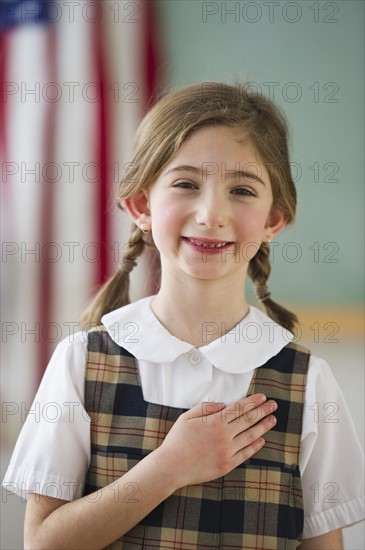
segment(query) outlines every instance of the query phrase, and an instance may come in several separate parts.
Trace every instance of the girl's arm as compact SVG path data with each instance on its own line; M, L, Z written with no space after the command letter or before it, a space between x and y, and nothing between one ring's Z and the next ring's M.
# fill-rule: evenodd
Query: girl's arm
M338 529L319 536L306 539L299 545L299 550L343 550L342 529Z
M264 446L262 436L275 425L275 418L269 414L277 408L273 401L265 403L263 394L256 394L226 407L222 404L204 403L196 406L180 416L159 448L149 454L128 472L111 484L92 494L71 502L35 494L29 495L25 521L25 550L47 550L71 548L86 549L101 549L112 543L137 524L160 503L181 487L213 480L224 475L249 458ZM124 488L134 487L133 496ZM251 414L254 409L258 414Z

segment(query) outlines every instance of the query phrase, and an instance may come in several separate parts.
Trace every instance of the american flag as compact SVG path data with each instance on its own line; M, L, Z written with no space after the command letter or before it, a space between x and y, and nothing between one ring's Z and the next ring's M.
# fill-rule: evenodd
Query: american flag
M136 126L163 86L163 78L157 24L157 4L152 0L79 0L8 0L1 3L1 72L2 96L1 105L2 207L2 288L4 300L2 320L3 374L7 382L2 398L9 402L16 394L18 402L30 403L52 352L59 340L80 329L77 323L81 311L98 288L116 269L129 233L130 222L114 203L124 164L130 160ZM151 285L143 275L148 265L144 259L133 274L134 298L151 293Z

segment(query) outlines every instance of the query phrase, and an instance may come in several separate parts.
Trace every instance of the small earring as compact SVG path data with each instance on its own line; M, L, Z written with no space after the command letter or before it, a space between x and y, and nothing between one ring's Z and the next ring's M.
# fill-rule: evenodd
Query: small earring
M148 226L148 222L143 222L140 226L141 231L146 235L149 234L150 231L151 230L145 227Z
M262 244L262 245L268 247L271 242L271 238L267 237L267 241L264 241Z

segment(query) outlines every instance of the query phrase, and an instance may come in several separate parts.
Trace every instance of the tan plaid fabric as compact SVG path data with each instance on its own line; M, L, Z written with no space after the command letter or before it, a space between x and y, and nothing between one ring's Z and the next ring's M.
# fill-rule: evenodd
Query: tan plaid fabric
M265 437L266 443L263 449L243 464L225 476L211 482L187 487L177 491L155 509L139 524L107 548L115 550L157 549L206 550L228 550L237 549L254 550L295 549L299 546L303 525L303 507L299 465L299 452L309 351L294 344L289 344L263 366L256 369L248 394L260 392L277 401L279 407L275 413L278 423ZM144 402L137 366L132 355L113 342L103 326L88 332L88 344L85 389L85 407L91 418L91 463L87 474L84 495L89 494L115 481L161 444L172 425L185 410ZM138 502L138 488L132 484L126 488L125 502Z

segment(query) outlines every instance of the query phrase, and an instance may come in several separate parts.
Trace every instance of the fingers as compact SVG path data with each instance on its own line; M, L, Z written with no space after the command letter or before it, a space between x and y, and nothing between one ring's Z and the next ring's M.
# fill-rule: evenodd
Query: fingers
M235 454L231 457L236 463L237 466L252 456L264 446L265 442L263 436L275 426L277 422L275 416L269 415L253 426L252 427L241 432L234 438L233 443L234 444L233 451Z
M270 415L261 420L260 422L249 428L237 434L234 439L235 447L235 452L242 448L251 444L255 441L259 439L276 425L277 421L274 415Z
M238 451L232 458L232 470L238 466L249 459L263 447L266 441L262 438L259 438L249 445Z
M277 405L275 401L271 400L262 403L262 399L257 399L256 396L251 396L250 398L246 398L230 405L224 408L221 412L222 421L228 424L233 424L245 422L247 428L256 423L266 416L272 413L277 409Z
M276 418L272 413L276 411L278 407L277 403L272 400L262 402L262 394L258 394L247 398L246 398L223 409L220 413L223 422L225 421L226 425L233 437L232 442L232 459L236 466L247 460L262 448L265 443L263 436L275 426L277 422Z
M225 408L225 403L203 402L204 403L199 403L193 407L188 411L183 414L187 419L191 419L201 417L205 417L211 415L215 413L219 413L221 410Z
M234 421L245 413L265 403L267 399L265 395L260 393L261 394L255 394L251 396L244 398L239 401L232 403L228 405L224 408L224 412L227 423Z
M184 414L186 419L202 418L205 423L208 416L211 416L220 422L231 425L234 435L248 428L273 412L277 409L277 404L272 400L266 401L266 396L263 394L256 394L226 406L224 403L206 402L198 404Z
M273 413L277 410L278 406L276 402L272 400L270 400L260 406L254 408L249 406L243 411L241 416L236 419L236 421L241 421L242 418L246 423L251 425L256 423L267 416Z

